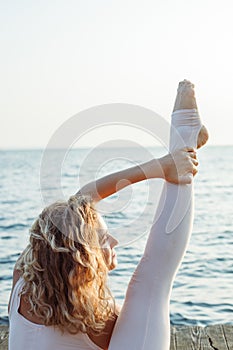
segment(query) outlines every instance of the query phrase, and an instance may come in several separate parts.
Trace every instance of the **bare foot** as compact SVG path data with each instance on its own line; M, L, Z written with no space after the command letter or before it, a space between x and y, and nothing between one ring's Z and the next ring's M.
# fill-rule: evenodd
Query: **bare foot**
M198 109L197 106L195 95L194 86L191 82L187 80L182 80L184 81L180 82L177 90L177 94L173 111L184 109ZM209 137L208 132L205 126L203 125L198 135L197 144L197 148L199 148L203 146L207 141Z
M184 80L180 82L177 90L177 94L174 107L173 112L177 110L184 109L197 109L197 107L195 95L194 86L191 82L187 80Z

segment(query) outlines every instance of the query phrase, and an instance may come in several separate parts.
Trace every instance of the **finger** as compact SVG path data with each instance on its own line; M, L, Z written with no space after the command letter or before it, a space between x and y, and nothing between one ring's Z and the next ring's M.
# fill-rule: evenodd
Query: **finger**
M195 167L196 168L198 165L198 161L195 159L189 158L189 162L188 160L186 171L192 173Z
M195 151L194 152L190 152L188 153L190 157L196 159L197 157L197 155Z
M190 160L189 165L187 167L187 173L196 174L198 170L197 171L197 166L198 165L194 164L195 160Z
M187 147L189 146L185 147L181 149L180 150L180 151L187 152L195 152L195 149L192 147Z
M192 158L191 159L192 163L196 166L200 165L199 164L199 163L196 159Z
M196 166L194 166L193 169L192 173L194 177L198 172L198 170Z
M192 183L193 175L192 173L189 173L185 175L179 177L179 184L190 184Z

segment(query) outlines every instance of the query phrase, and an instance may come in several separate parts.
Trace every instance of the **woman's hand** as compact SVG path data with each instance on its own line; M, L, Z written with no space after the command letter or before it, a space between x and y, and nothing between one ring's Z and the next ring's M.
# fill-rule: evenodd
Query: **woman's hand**
M159 159L163 170L163 178L167 181L176 184L188 184L192 182L192 175L195 176L197 172L197 167L198 163L195 150L192 148L183 148L185 149L178 150Z

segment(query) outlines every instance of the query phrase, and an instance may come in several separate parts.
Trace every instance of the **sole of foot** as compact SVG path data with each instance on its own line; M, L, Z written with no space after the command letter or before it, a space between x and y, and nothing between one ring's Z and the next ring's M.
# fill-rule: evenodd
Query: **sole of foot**
M205 145L207 142L209 138L209 136L207 128L203 125L198 135L197 146L198 149Z

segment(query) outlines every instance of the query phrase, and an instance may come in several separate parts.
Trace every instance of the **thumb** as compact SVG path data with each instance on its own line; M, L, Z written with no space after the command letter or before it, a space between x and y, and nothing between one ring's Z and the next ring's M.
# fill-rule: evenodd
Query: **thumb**
M179 184L191 184L193 180L193 177L192 173L187 173L187 174L180 176L179 177Z

